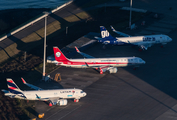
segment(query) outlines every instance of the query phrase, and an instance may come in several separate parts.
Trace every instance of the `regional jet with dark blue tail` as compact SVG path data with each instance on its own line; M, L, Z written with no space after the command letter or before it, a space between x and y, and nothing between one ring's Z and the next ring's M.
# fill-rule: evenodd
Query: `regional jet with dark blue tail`
M147 50L147 48L152 46L154 44L159 44L161 43L163 45L167 44L169 42L173 40L168 36L166 35L154 35L138 36L131 36L127 34L123 33L119 31L116 31L111 25L111 27L113 31L114 32L122 36L125 36L123 37L112 37L109 32L108 32L104 26L100 26L101 36L103 38L96 37L94 38L98 39L98 42L101 42L106 45L108 44L115 45L135 45L139 46L141 50Z

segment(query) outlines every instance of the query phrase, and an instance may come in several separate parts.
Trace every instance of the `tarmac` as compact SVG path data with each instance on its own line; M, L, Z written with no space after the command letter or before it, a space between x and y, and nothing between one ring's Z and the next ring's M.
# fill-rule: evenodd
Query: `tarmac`
M65 88L74 88L72 87L83 89L87 93L86 97L80 99L81 102L75 103L70 99L67 106L54 106L50 107L43 102L37 102L36 107L36 111L39 113L44 112L45 116L43 120L71 120L109 120L107 119L115 120L125 120L129 119L134 120L140 119L147 120L176 120L177 116L177 90L176 88L177 84L176 80L177 76L176 71L177 66L176 62L177 58L176 40L177 26L176 18L163 14L159 14L160 19L156 19L151 16L147 16L146 23L148 23L141 27L141 21L136 23L138 29L130 30L126 29L122 31L131 35L154 34L158 33L163 34L167 34L174 40L161 48L161 44L150 47L147 51L138 52L138 47L124 46L112 46L107 45L106 49L102 49L102 44L97 43L83 51L82 52L86 53L95 57L105 57L134 56L139 57L146 61L146 64L141 66L136 70L133 70L132 67L118 68L118 72L114 74L105 73L101 75L93 69L81 69L73 68L61 67L57 69L50 74L53 78L56 73L61 73L62 82L61 80L60 84ZM77 55L74 57L78 57Z
M114 74L109 74L107 71L103 74L99 74L99 72L93 69L84 69L60 67L49 74L54 78L56 72L61 74L62 81L58 83L52 81L36 85L42 88L41 86L48 86L44 89L69 88L79 88L86 92L87 96L80 99L80 102L74 104L73 100L68 100L68 106L54 106L50 107L44 102L40 101L36 101L35 110L39 113L45 113L44 118L40 120L90 120L125 120L129 119L134 120L176 120L177 116L177 88L176 90L177 82L176 80L177 76L176 71L177 65L176 63L177 59L176 36L177 32L176 3L172 0L166 1L158 1L148 0L150 1L133 0L133 6L142 9L146 9L153 12L152 14L144 19L139 21L136 23L137 29L132 30L126 29L122 31L128 34L133 35L162 34L167 34L174 40L161 48L160 45L155 45L151 47L146 51L139 52L138 47L124 46L115 46L107 45L104 50L101 43L96 43L81 52L83 52L95 57L101 58L102 57L127 57L134 56L139 57L146 61L145 65L140 66L137 70L133 70L132 67L118 68L118 72ZM30 33L29 31L34 29L37 30L41 26L32 26L24 31L14 35L16 37L20 39ZM118 4L120 6L128 6L130 2L126 1ZM158 18L154 18L154 13L158 13ZM141 21L146 21L144 26L141 25ZM62 18L70 14L66 15L61 13ZM10 39L6 44L12 44ZM73 58L81 57L76 54ZM80 40L86 39L83 36ZM49 23L53 21L53 17L49 22ZM160 7L159 2L163 4ZM39 21L41 24L45 21ZM172 10L168 9L172 6ZM56 13L59 14L60 10Z

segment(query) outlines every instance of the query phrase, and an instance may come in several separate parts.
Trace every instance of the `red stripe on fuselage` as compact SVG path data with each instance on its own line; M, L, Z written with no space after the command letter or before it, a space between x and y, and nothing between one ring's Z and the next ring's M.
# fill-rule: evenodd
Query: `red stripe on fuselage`
M102 65L116 64L133 64L136 62L132 63L124 62L125 63L118 62L120 63L114 62L80 62L66 61L62 61L63 64L68 65L97 65L104 64Z

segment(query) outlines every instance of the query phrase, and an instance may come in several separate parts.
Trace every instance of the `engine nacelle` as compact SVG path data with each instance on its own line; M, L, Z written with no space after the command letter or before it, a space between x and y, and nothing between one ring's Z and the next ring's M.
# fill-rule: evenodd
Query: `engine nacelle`
M67 99L60 99L57 101L57 105L62 106L67 105Z
M112 68L108 71L111 73L117 73L118 69L116 68Z

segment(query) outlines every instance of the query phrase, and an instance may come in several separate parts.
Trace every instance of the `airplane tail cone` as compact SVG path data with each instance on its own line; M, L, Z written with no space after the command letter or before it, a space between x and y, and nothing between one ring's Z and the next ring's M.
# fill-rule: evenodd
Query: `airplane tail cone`
M49 106L53 106L52 103L49 103Z

